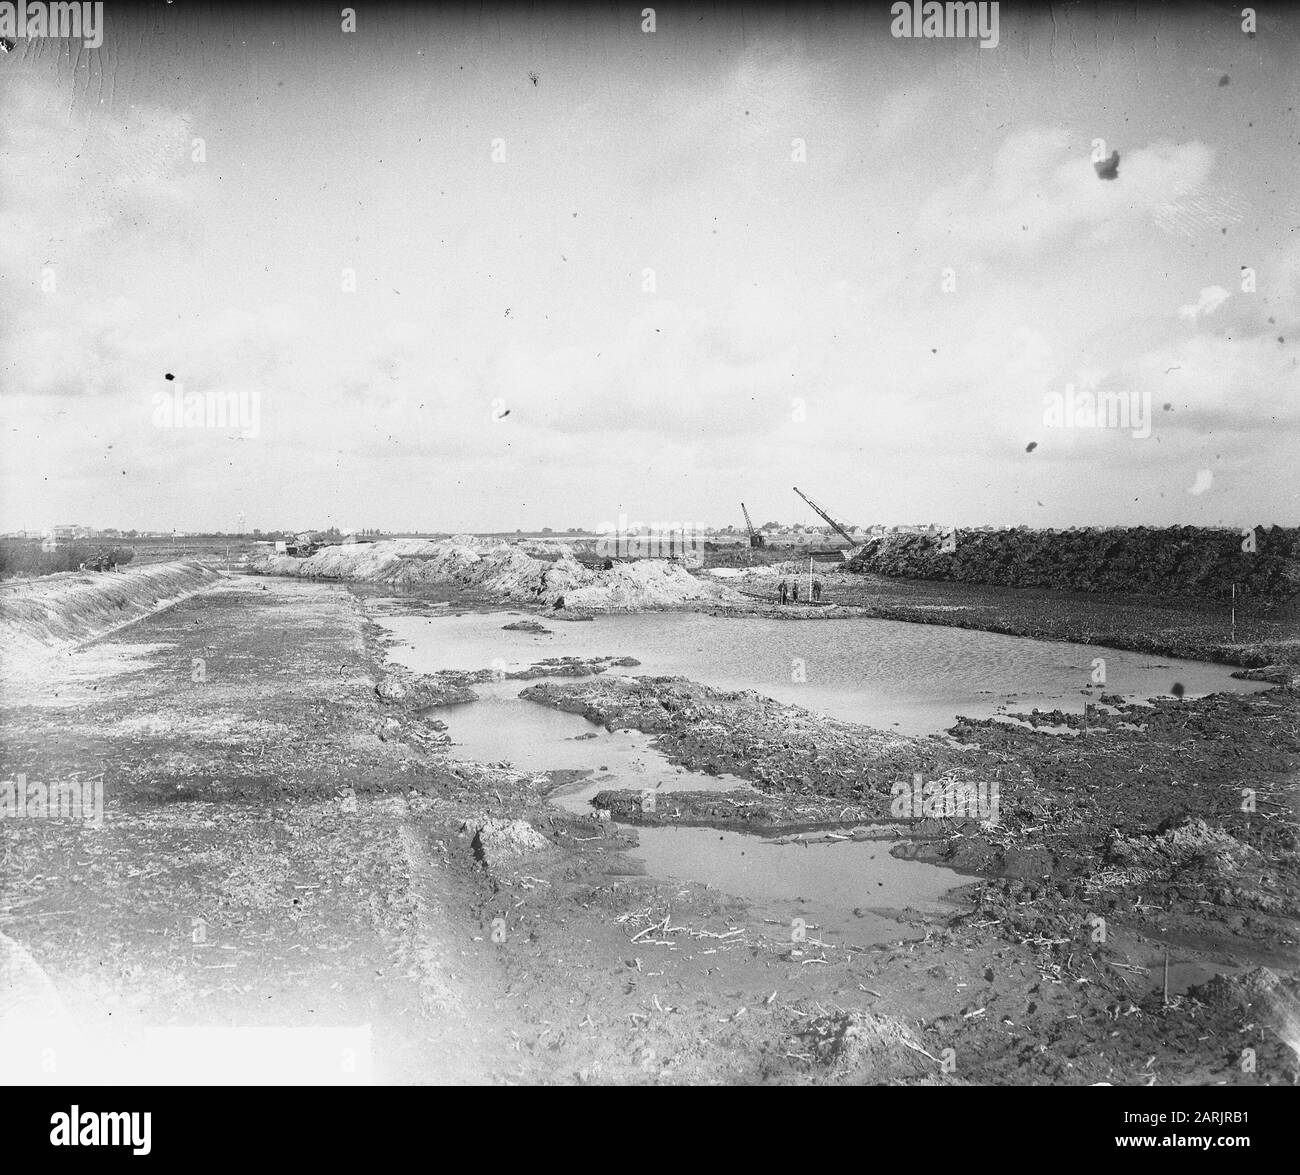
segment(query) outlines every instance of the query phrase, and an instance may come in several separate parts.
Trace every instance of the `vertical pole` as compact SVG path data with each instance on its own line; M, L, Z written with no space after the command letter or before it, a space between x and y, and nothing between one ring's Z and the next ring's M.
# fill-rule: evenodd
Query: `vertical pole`
M1232 614L1231 612L1232 644L1236 643L1235 599L1236 591L1234 582L1232 586Z

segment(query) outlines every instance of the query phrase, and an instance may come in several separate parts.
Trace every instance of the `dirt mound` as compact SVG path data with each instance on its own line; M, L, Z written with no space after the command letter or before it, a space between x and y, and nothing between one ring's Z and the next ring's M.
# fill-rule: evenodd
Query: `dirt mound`
M1208 901L1235 911L1253 911L1290 916L1297 914L1295 897L1274 882L1269 861L1260 851L1221 828L1211 826L1201 817L1194 817L1153 836L1125 837L1113 833L1106 847L1105 860L1116 870L1098 875L1098 880L1111 887L1129 884L1187 888L1195 885Z
M818 1017L796 1035L803 1048L822 1070L820 1080L835 1084L863 1084L915 1079L932 1075L938 1071L938 1065L925 1051L910 1030L900 1021L866 1012Z
M531 619L526 619L507 624L503 626L503 631L521 631L539 634L551 634L552 630L547 629L543 625L536 621Z
M1293 976L1284 979L1269 968L1259 967L1238 976L1217 975L1204 985L1191 989L1190 994L1211 1008L1222 1007L1236 1008L1263 1022L1300 1058L1300 999L1297 995L1297 983Z
M849 565L851 570L901 578L947 580L1008 586L1227 599L1234 588L1260 600L1287 600L1300 593L1300 528L1254 527L1255 551L1242 551L1245 536L1242 531L1185 526L1168 528L1087 528L1065 531L1017 529L936 532L891 532L870 538Z
M1229 875L1260 866L1264 859L1259 851L1243 843L1224 830L1212 827L1203 819L1196 817L1156 835L1129 837L1113 834L1107 849L1108 859L1125 867L1168 872L1185 869L1193 861L1200 860L1222 873Z
M463 834L472 836L471 845L477 859L488 867L492 867L551 849L551 842L526 821L521 819L506 820L494 818L483 818L466 821L462 828Z
M7 662L44 657L96 637L185 598L221 579L221 574L194 560L134 567L120 573L70 573L0 584L0 644Z
M478 701L478 694L463 683L447 680L434 675L419 675L406 671L393 670L376 685L376 694L383 701L390 704L400 704L409 709L416 709Z
M569 548L559 544L545 552L532 543L533 554L520 545L465 536L442 540L398 540L327 548L306 559L272 555L249 564L254 572L381 582L403 590L417 589L421 584L458 586L499 598L542 605L554 609L616 611L674 607L698 602L719 603L739 601L741 597L721 585L699 580L682 565L657 559L617 564L609 570L592 570L577 561Z

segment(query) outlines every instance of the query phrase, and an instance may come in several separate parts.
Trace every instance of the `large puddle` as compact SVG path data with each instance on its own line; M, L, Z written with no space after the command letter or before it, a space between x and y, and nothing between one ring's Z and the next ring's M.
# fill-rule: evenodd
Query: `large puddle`
M407 646L392 650L390 657L423 673L445 668L482 669L498 659L511 669L551 656L635 656L642 664L633 674L677 674L724 689L749 689L835 717L912 735L946 730L959 714L977 718L995 715L1000 708L1082 710L1096 657L1105 659L1105 692L1140 699L1170 694L1176 682L1191 696L1230 690L1249 692L1268 687L1232 679L1229 667L1084 645L1038 641L960 628L868 619L802 622L759 618L719 618L696 613L657 613L599 616L588 622L543 621L551 634L502 631L502 625L524 614L505 613L387 617L382 623Z
M390 660L424 673L444 669L521 668L547 657L633 656L643 663L628 674L678 674L724 689L750 689L842 719L919 735L942 731L960 714L984 718L1005 710L1056 709L1081 713L1095 658L1105 658L1106 692L1142 699L1169 693L1177 681L1189 696L1228 690L1252 692L1267 686L1234 680L1226 667L1080 645L1036 641L970 630L865 619L800 623L752 618L725 619L690 613L597 616L588 622L544 621L550 634L502 630L522 612L387 617L380 621L402 644L389 649ZM945 868L892 858L887 841L782 843L754 835L697 828L639 828L640 847L632 852L653 876L702 882L748 900L770 937L789 940L794 919L803 919L808 939L866 945L908 934L889 914L903 908L929 912L944 908L943 894L965 879ZM672 790L717 790L747 787L739 777L690 772L667 763L642 732L608 732L580 717L519 700L519 692L533 682L505 681L476 687L480 702L439 708L460 758L481 762L508 762L525 771L574 770L590 773L553 793L553 802L575 811L590 811L589 798L605 788L655 789L669 805Z

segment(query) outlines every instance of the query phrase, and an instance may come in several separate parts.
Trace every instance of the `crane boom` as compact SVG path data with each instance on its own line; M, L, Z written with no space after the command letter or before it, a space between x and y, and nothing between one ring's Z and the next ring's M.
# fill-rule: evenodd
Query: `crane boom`
M795 486L794 491L830 526L848 542L851 548L855 546L855 541L846 529L815 502Z
M748 532L750 544L751 548L760 548L764 546L764 536L758 533L753 526L745 504L742 502L741 504Z

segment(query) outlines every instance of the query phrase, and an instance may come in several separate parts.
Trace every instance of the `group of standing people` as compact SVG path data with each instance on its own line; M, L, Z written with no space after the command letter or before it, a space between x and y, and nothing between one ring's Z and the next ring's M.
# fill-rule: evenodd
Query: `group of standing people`
M798 604L799 600L799 582L797 578L788 584L783 578L778 585L779 602L783 605L790 603ZM813 602L820 602L822 591L822 585L820 580L814 579L811 585L811 596Z

